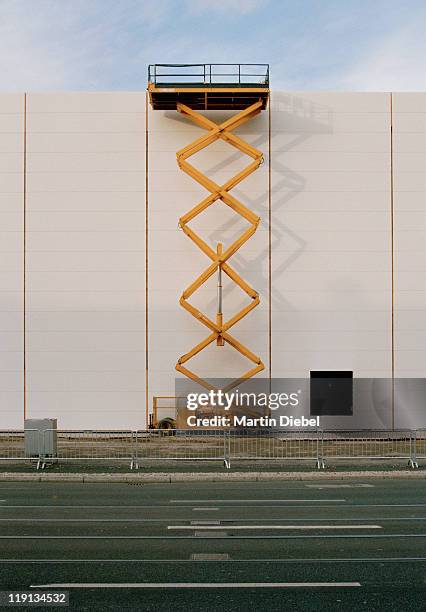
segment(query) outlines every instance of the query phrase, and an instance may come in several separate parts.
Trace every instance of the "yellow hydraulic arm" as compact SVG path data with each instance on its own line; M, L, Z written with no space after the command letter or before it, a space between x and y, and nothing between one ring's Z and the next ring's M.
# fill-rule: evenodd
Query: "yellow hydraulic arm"
M226 387L230 389L242 381L252 377L264 369L264 365L260 357L256 355L229 333L229 330L259 304L259 294L243 280L227 262L256 231L260 218L230 194L230 190L254 172L263 163L263 154L232 132L235 128L244 124L261 112L262 100L258 101L221 124L217 124L184 104L178 102L177 110L200 127L206 129L207 133L176 153L179 167L208 191L209 195L179 219L179 225L185 233L205 254L212 262L192 284L185 289L180 299L181 306L208 328L211 333L187 353L180 357L176 365L176 370L210 390L214 387L183 365L213 342L220 346L227 343L255 365ZM249 222L249 227L224 251L221 242L213 249L189 227L188 223L218 200L222 202ZM188 162L188 158L218 140L222 139L254 160L249 165L222 185L218 185ZM196 308L188 301L195 291L200 287L216 272L218 276L218 306L215 322ZM222 310L222 271L250 297L250 303L229 319L224 321Z

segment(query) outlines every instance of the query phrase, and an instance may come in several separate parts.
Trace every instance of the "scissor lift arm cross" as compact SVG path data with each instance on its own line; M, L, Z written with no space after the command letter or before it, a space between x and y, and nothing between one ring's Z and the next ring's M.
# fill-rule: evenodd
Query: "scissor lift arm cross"
M260 113L264 104L261 99L219 125L184 104L177 102L177 110L201 128L206 129L207 133L177 152L178 166L187 174L206 189L210 194L179 219L179 225L184 232L212 262L192 284L185 289L180 299L180 305L212 332L207 337L178 359L176 370L208 389L214 388L208 381L204 380L184 365L192 358L214 342L221 347L226 342L255 365L230 384L227 389L234 387L242 381L252 377L264 369L264 365L260 357L256 355L229 333L230 329L257 306L260 301L259 295L227 262L257 230L260 218L243 204L229 192L257 169L263 161L263 153L231 132ZM222 271L250 297L250 303L226 321L223 320L220 296L216 322L196 308L187 300L216 272L221 276ZM220 200L249 223L249 227L224 251L220 242L214 250L187 224L218 200ZM223 140L253 159L250 164L222 185L217 184L187 161L192 156L219 139Z

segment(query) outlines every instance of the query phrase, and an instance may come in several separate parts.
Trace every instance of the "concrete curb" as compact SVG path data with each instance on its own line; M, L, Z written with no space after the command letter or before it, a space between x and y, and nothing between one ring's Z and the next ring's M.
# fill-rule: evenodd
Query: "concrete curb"
M64 482L87 483L105 482L118 483L155 483L200 482L230 482L241 481L246 482L284 480L292 481L297 480L318 480L323 481L353 479L396 479L400 478L421 479L426 479L426 471L418 470L396 470L394 471L362 471L328 472L319 471L305 472L234 472L212 473L205 472L183 473L99 473L95 474L85 473L20 473L6 472L0 473L0 482Z

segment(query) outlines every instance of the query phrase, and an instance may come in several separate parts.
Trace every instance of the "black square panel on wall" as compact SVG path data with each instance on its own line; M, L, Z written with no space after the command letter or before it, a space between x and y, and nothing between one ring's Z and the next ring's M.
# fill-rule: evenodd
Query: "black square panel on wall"
M311 416L353 416L353 371L310 371L310 412Z

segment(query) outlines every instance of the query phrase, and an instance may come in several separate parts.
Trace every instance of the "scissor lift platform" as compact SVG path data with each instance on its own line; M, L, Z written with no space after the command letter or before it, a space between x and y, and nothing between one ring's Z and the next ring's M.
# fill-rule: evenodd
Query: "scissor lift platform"
M175 110L179 102L195 110L242 110L261 100L262 104L262 110L266 108L269 95L269 65L265 64L258 65L248 64L155 64L148 67L148 90L151 104L154 110Z

